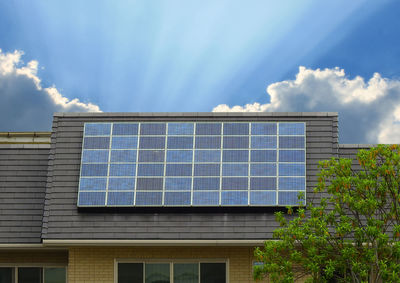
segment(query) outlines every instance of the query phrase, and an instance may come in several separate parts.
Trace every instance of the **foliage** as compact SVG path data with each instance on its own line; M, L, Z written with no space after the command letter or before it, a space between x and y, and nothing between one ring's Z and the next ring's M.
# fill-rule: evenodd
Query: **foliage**
M318 183L312 197L307 196L308 206L296 209L289 207L287 213L277 212L276 217L281 227L273 232L277 241L266 241L264 248L255 249L255 257L264 265L254 266L254 276L256 280L268 275L272 282L293 282L301 278L307 278L307 282L400 282L400 145L380 145L369 150L360 150L356 157L361 168L357 170L352 169L352 159L333 159L320 162L319 167Z

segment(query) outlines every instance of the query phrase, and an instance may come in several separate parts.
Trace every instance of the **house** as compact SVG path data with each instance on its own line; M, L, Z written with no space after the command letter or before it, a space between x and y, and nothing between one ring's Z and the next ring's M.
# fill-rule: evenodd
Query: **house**
M288 205L298 205L297 194L310 192L316 184L318 161L340 156L354 157L357 150L365 145L338 145L338 113L295 113L55 113L51 133L0 133L0 283L12 283L111 282L119 283L154 282L213 282L252 282L253 249L271 238L276 225L274 213Z

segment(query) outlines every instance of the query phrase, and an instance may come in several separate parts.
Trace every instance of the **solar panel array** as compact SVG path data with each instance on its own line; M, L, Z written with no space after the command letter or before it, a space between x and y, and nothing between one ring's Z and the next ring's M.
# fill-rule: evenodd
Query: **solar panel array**
M306 190L305 167L306 158L305 139L305 123L293 122L140 122L131 123L112 122L108 123L85 123L82 152L78 201L78 206L257 206L282 206L299 204L298 193Z

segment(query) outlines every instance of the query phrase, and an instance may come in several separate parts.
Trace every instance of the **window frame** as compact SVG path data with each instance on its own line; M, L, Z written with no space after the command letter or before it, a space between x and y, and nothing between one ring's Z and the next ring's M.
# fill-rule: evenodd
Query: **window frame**
M173 258L175 259L161 258L148 259L142 258L114 258L114 283L118 283L118 263L143 263L143 273L145 270L145 263L169 263L170 273L170 283L174 282L173 278L174 274L173 271L174 263L199 263L199 283L200 283L200 263L225 263L225 273L226 283L230 283L229 276L229 258L203 258L199 259L187 258ZM145 283L145 274L143 274L143 279Z

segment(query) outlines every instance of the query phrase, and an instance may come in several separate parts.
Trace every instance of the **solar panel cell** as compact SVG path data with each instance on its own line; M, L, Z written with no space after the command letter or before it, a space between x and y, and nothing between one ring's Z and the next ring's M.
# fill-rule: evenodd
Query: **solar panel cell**
M215 206L219 204L219 192L210 192L206 191L208 192L193 192L193 205L210 206Z
M109 192L108 194L107 201L107 205L116 206L130 206L134 204L134 192Z
M107 164L83 164L81 170L81 176L107 176L108 166Z
M109 149L110 139L109 137L87 137L85 138L84 139L83 148L86 149Z
M111 148L114 149L136 149L138 141L136 136L132 137L113 137L112 140L112 144Z
M111 153L111 162L136 162L136 150L112 150Z
M248 135L249 133L249 124L247 123L224 123L223 132L224 135Z
M305 162L305 151L303 150L280 150L279 153L279 161L282 162Z
M140 150L139 153L138 161L141 162L164 162L165 155L165 151L163 150Z
M136 172L136 164L110 164L110 167L109 176L135 176Z
M219 150L196 150L195 153L195 162L220 162L221 156L221 151Z
M277 127L276 123L252 123L251 128L251 135L276 135L277 133Z
M223 150L223 162L245 162L247 163L249 159L249 151L247 150Z
M239 191L223 191L221 197L221 204L224 205L247 205L248 203L248 193L246 190L245 192Z
M196 135L221 135L221 131L222 125L221 123L197 123L196 126Z
M112 130L113 135L137 135L138 133L138 126L140 126L136 123L124 123L118 124L120 123L114 123L113 126L113 132Z
M194 131L194 123L168 123L168 135L193 135Z
M78 200L78 205L83 206L103 206L105 205L105 201L106 193L104 192L80 192Z
M95 136L110 135L111 128L111 124L109 123L87 123L85 126L85 130L84 132L85 136Z
M82 162L85 163L107 163L109 158L109 151L107 150L83 150L82 157Z

